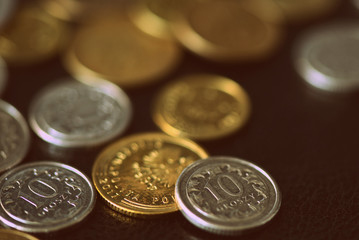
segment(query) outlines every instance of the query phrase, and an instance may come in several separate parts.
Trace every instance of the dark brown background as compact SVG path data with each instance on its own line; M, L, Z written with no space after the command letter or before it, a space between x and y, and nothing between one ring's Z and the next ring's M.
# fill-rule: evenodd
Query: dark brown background
M293 43L302 32L311 27L342 19L350 19L359 22L359 12L349 1L345 1L332 15L322 20L305 25L288 27L286 39L282 46L273 57L265 61L250 64L242 63L229 65L210 62L186 52L183 60L176 70L164 78L160 83L127 92L133 103L134 115L131 125L125 135L150 131L159 131L151 119L150 105L154 97L162 85L183 74L203 72L220 74L232 78L246 89L252 101L253 111L248 124L238 132L227 138L205 142L198 142L212 155L226 155L242 158L258 164L270 173L278 183L283 196L281 209L276 217L265 227L232 239L327 239L359 239L359 115L359 91L352 94L339 95L318 93L307 87L296 73L292 64L292 55ZM197 239L218 239L219 236L203 232L190 224L179 212L153 219L144 219L128 218L109 209L99 196L95 208L87 220L75 227L56 233L36 235L42 239ZM63 68L59 56L46 62L28 67L10 67L9 80L3 99L14 105L27 117L30 102L38 90L52 81L68 75ZM53 160L67 163L83 171L90 177L92 164L97 154L104 147L74 152L64 152L44 144L32 133L31 148L24 162L44 160Z

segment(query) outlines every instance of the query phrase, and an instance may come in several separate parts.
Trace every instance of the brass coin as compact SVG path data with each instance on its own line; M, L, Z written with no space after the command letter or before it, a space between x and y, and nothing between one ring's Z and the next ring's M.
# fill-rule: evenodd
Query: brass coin
M283 11L287 18L289 22L294 23L299 23L304 22L318 18L330 13L331 12L336 9L341 0L273 0Z
M154 101L153 116L154 122L166 133L173 136L179 136L199 140L206 140L213 139L228 135L234 132L244 125L248 118L250 113L250 102L245 90L234 81L224 77L215 75L201 74L203 75L190 75L179 79L163 88Z
M281 25L284 18L278 6L273 3L270 5L268 1L258 0L248 1L226 0L212 0L210 1L202 1L187 8L182 9L181 17L178 16L171 24L174 36L187 48L191 51L205 58L218 61L251 60L260 59L268 56L276 49L281 41L283 32ZM267 2L265 5L259 4Z
M107 147L97 158L93 166L92 173L93 182L97 190L109 205L113 209L122 213L133 216L150 216L173 212L178 209L174 199L175 182L184 168L194 161L204 158L208 155L202 148L193 142L187 139L173 137L160 133L144 133L127 137L120 140Z
M76 78L81 81L87 82L91 79L105 79L113 82L124 88L129 87L133 87L146 84L160 80L162 76L166 74L176 66L181 55L178 46L175 42L151 36L141 31L130 22L121 11L114 11L101 15L83 28L78 31L74 38L74 42L69 49L64 58L64 64L68 71Z
M40 9L33 6L27 6L22 8L0 35L0 55L4 58L6 62L13 64L29 64L45 60L53 56L60 51L66 42L67 38L68 30L66 25L60 21L52 17Z
M0 239L3 240L38 240L38 238L36 238L30 235L19 231L7 229L0 229Z

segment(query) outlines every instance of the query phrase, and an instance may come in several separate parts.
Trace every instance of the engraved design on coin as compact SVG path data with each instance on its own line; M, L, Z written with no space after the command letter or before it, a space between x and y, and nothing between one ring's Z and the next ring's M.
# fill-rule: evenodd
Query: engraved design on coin
M38 162L24 165L12 170L2 177L0 184L1 189L0 194L0 218L2 222L9 226L23 231L34 232L46 232L59 229L73 224L84 218L90 211L93 207L95 198L94 195L94 190L90 182L84 175L73 168L63 164L47 162Z
M188 197L197 209L199 211L204 212L211 216L225 220L231 221L233 219L246 219L257 216L262 213L268 203L268 197L269 193L266 185L264 181L250 169L231 166L228 164L220 164L216 166L210 166L202 168L201 172L197 173L190 178L187 186L188 192L187 191Z

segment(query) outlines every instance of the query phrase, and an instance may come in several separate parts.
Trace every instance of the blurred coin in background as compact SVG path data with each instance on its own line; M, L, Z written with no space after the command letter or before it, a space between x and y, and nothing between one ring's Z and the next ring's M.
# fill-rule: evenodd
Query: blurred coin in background
M17 4L17 0L0 0L0 33L2 29L2 28L7 22L14 12L15 9Z

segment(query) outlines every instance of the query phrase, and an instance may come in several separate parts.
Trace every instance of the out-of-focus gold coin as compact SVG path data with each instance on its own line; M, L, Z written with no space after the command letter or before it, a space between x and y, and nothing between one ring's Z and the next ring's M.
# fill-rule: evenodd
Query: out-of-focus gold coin
M97 190L111 208L122 213L133 216L151 216L173 212L178 209L174 199L174 193L175 183L179 175L186 166L195 161L207 157L207 153L199 146L195 143L187 139L173 137L160 133L144 133L127 137L120 140L107 147L97 158L93 166L92 173L93 182Z
M68 39L68 28L64 23L52 17L40 9L34 6L26 6L19 11L14 17L14 18L0 34L0 54L5 60L7 62L11 64L30 64L45 60L57 54L65 45Z
M283 11L289 22L294 23L299 23L304 22L318 18L330 13L340 4L340 0L273 0Z
M165 86L154 101L153 114L153 120L163 131L172 136L179 136L199 140L206 140L218 138L233 133L244 125L250 114L250 101L248 96L244 89L234 81L224 77L215 75L201 74L203 75L190 75L179 79Z
M100 15L90 23L79 30L75 36L72 44L64 57L64 64L68 71L76 78L81 81L87 82L91 79L105 79L113 82L124 88L139 86L155 81L159 80L176 66L180 58L181 54L179 47L175 42L168 40L154 37L143 32L133 25L125 16L121 11L116 12L109 12Z
M260 0L243 1L233 0L212 0L210 1L202 1L185 8L181 8L181 15L177 15L176 19L171 24L174 36L187 48L193 52L203 57L213 60L219 61L250 60L264 58L274 51L281 41L283 32L281 25L284 19L283 14L277 5L272 2Z
M38 240L38 238L36 238L30 235L19 231L7 229L0 229L0 240Z

